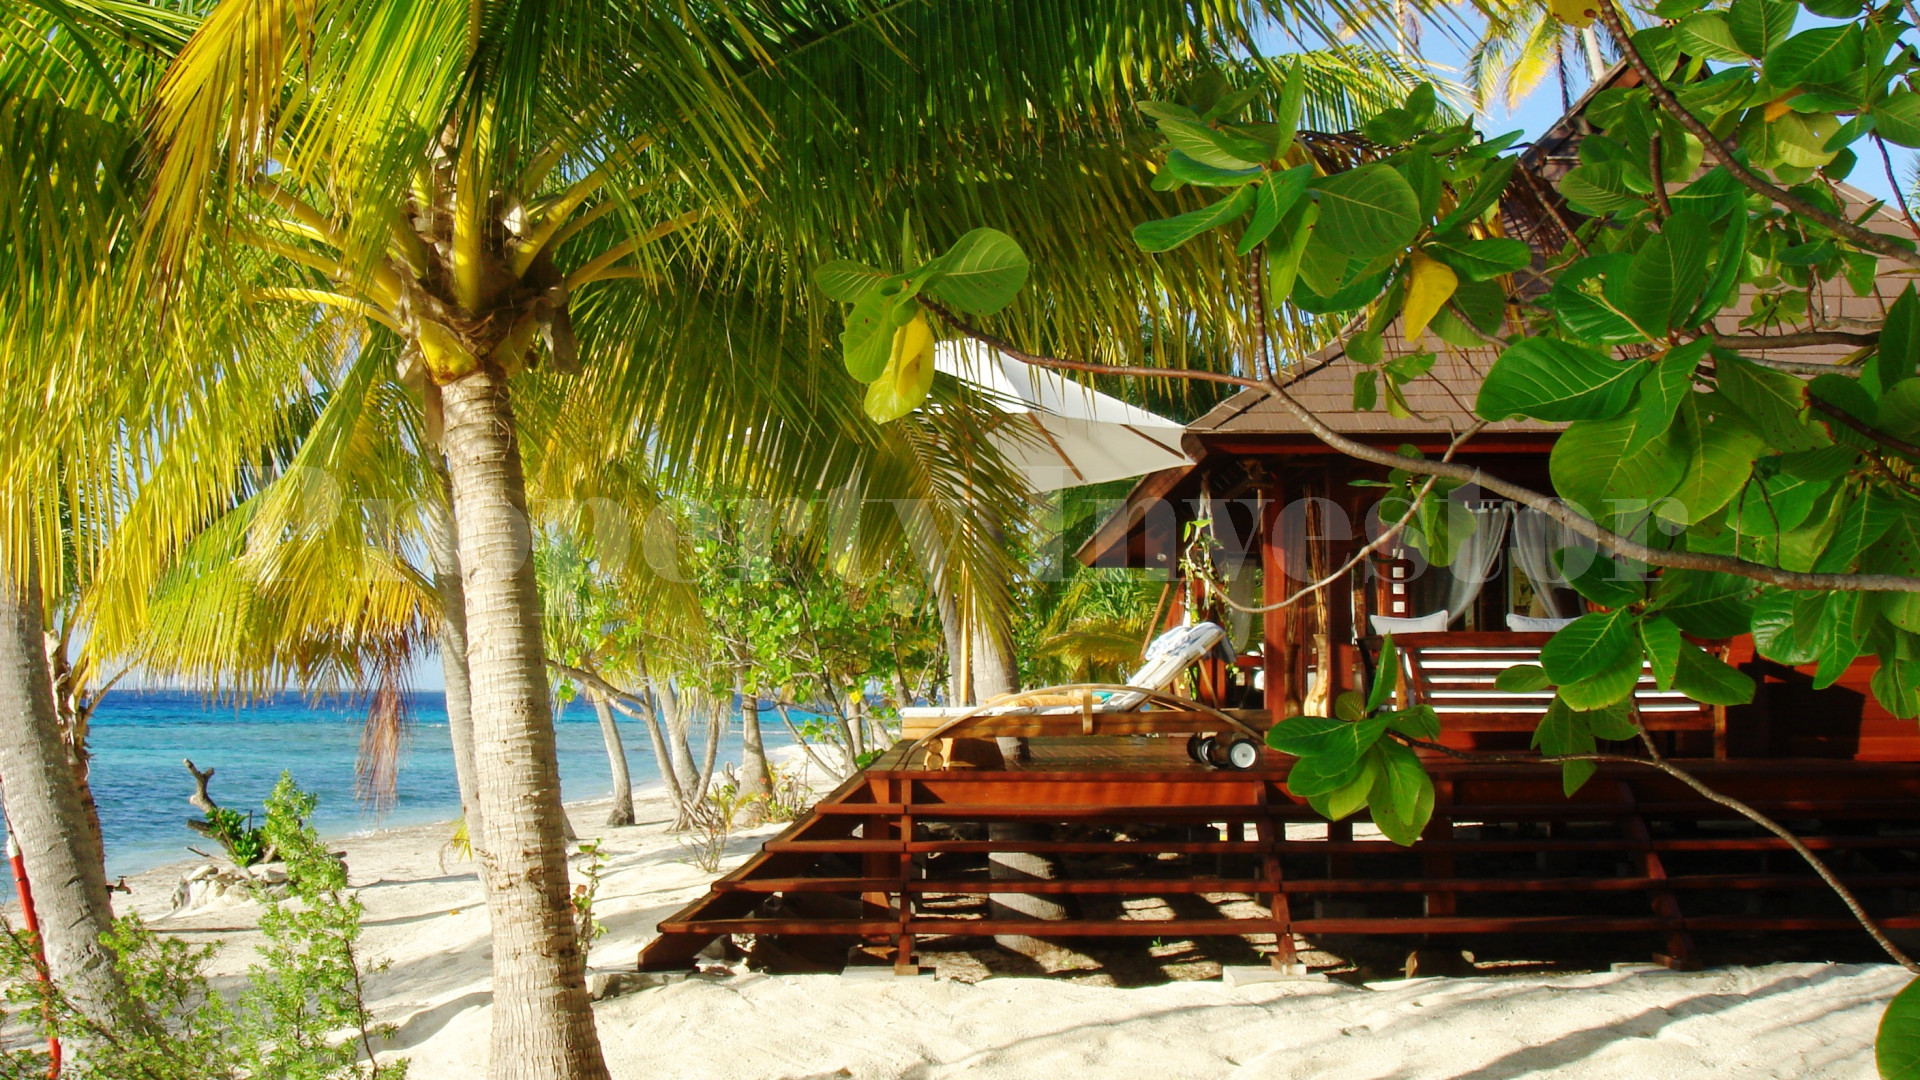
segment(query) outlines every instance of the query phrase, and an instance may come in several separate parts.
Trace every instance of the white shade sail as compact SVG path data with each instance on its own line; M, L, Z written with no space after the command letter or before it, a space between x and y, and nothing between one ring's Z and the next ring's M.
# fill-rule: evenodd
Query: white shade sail
M970 341L942 342L936 347L935 368L982 390L996 407L1009 414L1010 424L992 437L996 446L1036 491L1047 491L1137 476L1191 463L1180 448L1183 425L1083 386L1052 371L1037 369L981 343Z

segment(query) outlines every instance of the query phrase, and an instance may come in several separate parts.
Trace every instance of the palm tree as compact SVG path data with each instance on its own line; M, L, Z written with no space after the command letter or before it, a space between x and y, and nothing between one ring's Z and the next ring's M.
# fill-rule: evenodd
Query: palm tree
M1484 109L1497 100L1510 111L1550 76L1557 81L1564 109L1571 109L1578 88L1596 83L1619 54L1603 26L1591 22L1581 27L1563 21L1546 0L1471 0L1483 22L1479 36L1468 57L1468 74L1475 106Z

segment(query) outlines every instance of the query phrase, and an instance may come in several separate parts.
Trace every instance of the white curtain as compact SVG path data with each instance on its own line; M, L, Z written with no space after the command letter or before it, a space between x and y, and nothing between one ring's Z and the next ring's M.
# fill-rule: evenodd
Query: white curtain
M1476 524L1473 532L1461 545L1452 562L1447 604L1448 621L1459 618L1478 596L1489 577L1503 547L1511 505L1500 502L1468 506Z
M1593 541L1567 529L1548 515L1532 508L1520 508L1515 512L1513 554L1515 561L1533 585L1536 596L1546 617L1561 618L1573 613L1563 611L1554 594L1554 590L1568 587L1568 583L1553 562L1553 553L1565 547L1593 548Z

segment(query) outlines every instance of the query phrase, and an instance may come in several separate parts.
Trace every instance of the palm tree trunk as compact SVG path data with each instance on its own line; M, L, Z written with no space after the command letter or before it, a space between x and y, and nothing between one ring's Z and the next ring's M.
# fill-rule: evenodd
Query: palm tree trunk
M635 820L630 775L624 749L613 712L604 694L588 687L585 692L597 715L610 762L612 781L612 797L606 825L618 827L631 826Z
M0 792L8 827L19 844L38 915L47 962L55 982L91 1020L111 1026L122 1003L121 981L101 938L112 926L112 912L103 867L88 828L79 787L56 716L43 638L42 602L36 554L31 549L23 556L19 583L0 578L0 718Z
M640 712L621 704L619 710L641 721L647 732L662 780L676 808L683 804L682 789L668 759L668 754L658 718L652 707Z
M698 797L699 772L693 761L689 741L691 725L690 718L681 701L668 680L655 681L650 675L643 674L649 691L657 704L664 726L670 764L679 780L680 788L691 797Z
M972 683L977 703L1019 689L1018 675L1012 654L1010 632L1004 627L977 627L971 637ZM990 895L990 918L999 919L1063 920L1069 915L1066 907L1051 894L994 893ZM1055 860L1033 852L994 852L988 857L991 880L1052 880L1060 874ZM988 839L999 841L1044 841L1052 838L1050 826L1008 822L988 824ZM1037 956L1045 947L1040 940L1026 935L1005 934L994 937L999 946L1023 955ZM1003 738L998 740L1003 757L1010 762L1027 756L1025 739Z
M430 506L426 522L426 540L442 611L437 637L443 674L446 713L462 813L470 843L477 849L484 825L475 784L475 770L470 683L467 664L466 610L458 546L458 532L450 514L443 506ZM452 505L452 492L443 463L436 458L432 462L445 490L448 507Z
M493 1019L489 1076L495 1080L609 1080L586 986L586 957L575 930L562 825L562 805L523 474L509 394L505 379L486 367L443 389L446 448L466 603L476 785L484 825L480 850L492 935Z
M759 717L757 693L749 688L745 665L736 669L735 684L740 710L742 733L742 773L740 783L740 794L744 799L753 800L747 811L751 820L757 823L766 817L765 798L772 793L771 770L766 757Z

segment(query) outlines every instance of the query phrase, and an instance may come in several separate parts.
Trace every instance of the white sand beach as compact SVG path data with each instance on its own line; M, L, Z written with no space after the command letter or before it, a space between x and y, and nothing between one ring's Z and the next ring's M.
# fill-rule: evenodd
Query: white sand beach
M1335 982L1266 983L1234 988L1213 979L1128 988L1068 977L910 978L762 974L740 965L606 998L596 1008L613 1075L624 1080L745 1080L822 1077L885 1078L1259 1077L1361 1080L1568 1078L1873 1078L1871 1043L1882 1006L1908 979L1893 965L1782 963L1684 974L1661 971L1382 980L1358 986ZM490 1009L488 921L470 864L440 863L448 825L388 830L339 841L366 909L366 950L388 967L370 982L379 1017L399 1026L390 1052L410 1057L415 1080L464 1080L481 1075L487 1052ZM600 827L604 803L569 807L580 836L601 836L610 859L597 908L609 930L590 954L595 969L629 968L657 922L701 893L707 881L667 829L667 804L654 797L637 799L640 825L611 830ZM252 959L254 904L246 903L176 916L166 914L182 865L130 877L131 896L118 899L164 930L197 941L224 940L219 970L237 973ZM727 865L743 860L777 825L735 834Z

